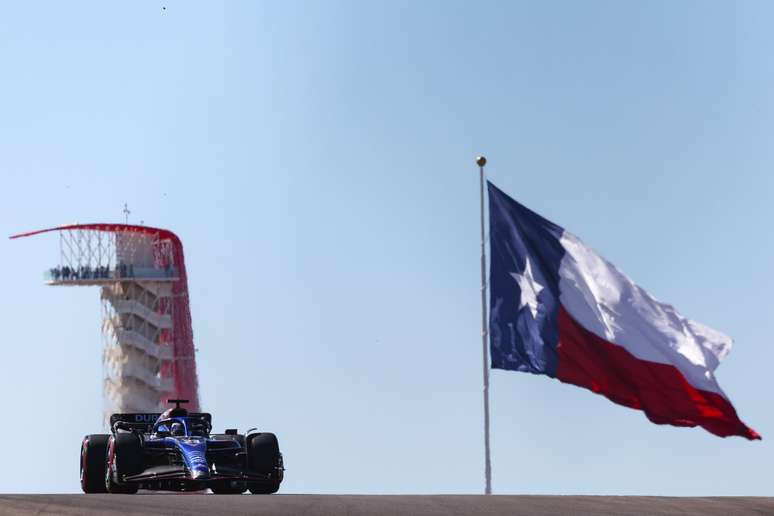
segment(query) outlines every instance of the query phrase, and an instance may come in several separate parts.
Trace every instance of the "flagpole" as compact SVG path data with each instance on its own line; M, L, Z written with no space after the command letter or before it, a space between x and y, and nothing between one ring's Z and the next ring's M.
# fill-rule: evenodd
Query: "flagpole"
M489 416L489 367L488 342L488 328L486 295L487 291L486 278L485 229L484 208L484 167L487 161L484 156L477 156L476 160L480 173L480 220L481 252L481 296L482 318L482 340L483 362L483 388L484 410L484 433L485 455L485 495L491 495L491 470Z

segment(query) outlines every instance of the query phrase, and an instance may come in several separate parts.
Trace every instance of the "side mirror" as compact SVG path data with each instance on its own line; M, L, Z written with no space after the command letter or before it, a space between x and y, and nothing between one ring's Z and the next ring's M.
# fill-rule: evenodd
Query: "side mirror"
M113 425L112 429L114 433L118 431L119 430L127 430L131 431L131 425L129 425L125 422L121 421L116 421Z
M162 424L157 427L156 432L158 434L165 434L165 435L170 433L170 431L167 425Z

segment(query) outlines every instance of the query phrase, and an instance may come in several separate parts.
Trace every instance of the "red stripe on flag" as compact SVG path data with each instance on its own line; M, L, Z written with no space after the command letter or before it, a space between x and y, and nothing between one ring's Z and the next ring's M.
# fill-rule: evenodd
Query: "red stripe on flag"
M699 426L716 435L724 437L736 435L751 439L761 439L760 435L745 425L738 417L731 403L719 394L694 388L674 366L651 362L638 359L621 346L611 343L586 330L565 311L561 306L558 319L560 333L558 349L559 361L556 376L562 382L586 388L619 404L643 411L652 423L691 427Z

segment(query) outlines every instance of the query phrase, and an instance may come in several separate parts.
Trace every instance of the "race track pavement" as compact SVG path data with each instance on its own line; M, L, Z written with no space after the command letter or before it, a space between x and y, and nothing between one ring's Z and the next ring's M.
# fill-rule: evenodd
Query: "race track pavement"
M503 515L668 515L699 514L703 515L774 514L774 498L752 497L658 497L600 496L424 495L318 495L282 494L261 496L253 495L154 494L122 495L9 495L0 495L0 515L181 515L202 514L225 515L337 516L341 515L390 516L431 516L454 515L478 516Z

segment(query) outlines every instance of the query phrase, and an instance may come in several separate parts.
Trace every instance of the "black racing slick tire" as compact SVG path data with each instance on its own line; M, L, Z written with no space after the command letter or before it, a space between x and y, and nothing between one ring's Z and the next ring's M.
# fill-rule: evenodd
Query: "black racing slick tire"
M112 494L135 494L139 488L139 483L126 483L120 482L124 477L139 473L143 470L143 462L141 444L139 437L131 433L118 433L109 438L106 454L106 467L104 481L106 491Z
M81 444L80 467L80 478L81 488L83 492L89 494L106 492L104 481L106 463L105 459L109 435L105 434L93 434L85 437Z
M241 494L248 488L245 484L241 482L234 482L234 485L227 481L220 481L222 482L213 483L209 487L213 494L220 495L237 494Z
M282 457L279 450L278 440L274 434L266 432L262 433L252 434L247 437L248 469L258 474L268 476L267 482L252 482L248 484L248 488L252 494L272 494L278 491L283 477L283 469Z
M258 484L254 483L249 486L250 494L272 494L276 493L279 489L280 485L280 481L274 481L267 484Z

